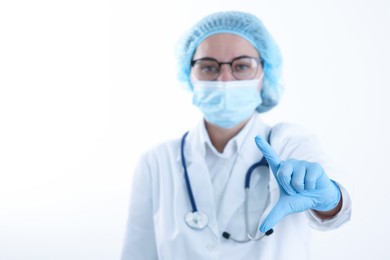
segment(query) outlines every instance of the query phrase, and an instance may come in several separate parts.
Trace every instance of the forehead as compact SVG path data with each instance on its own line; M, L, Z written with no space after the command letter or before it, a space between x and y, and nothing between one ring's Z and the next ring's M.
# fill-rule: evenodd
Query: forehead
M228 33L219 33L208 37L200 43L195 52L193 59L198 59L206 57L214 58L220 61L227 61L232 59L236 57L245 55L259 58L259 54L255 47L248 41L242 37L234 34Z

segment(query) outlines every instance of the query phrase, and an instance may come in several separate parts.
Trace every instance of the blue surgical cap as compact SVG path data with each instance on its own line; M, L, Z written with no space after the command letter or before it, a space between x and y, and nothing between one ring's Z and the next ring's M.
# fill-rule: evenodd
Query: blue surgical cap
M248 13L236 11L228 11L214 13L205 17L193 26L182 38L179 42L177 47L178 69L178 79L188 85L191 90L193 89L190 78L191 65L191 61L197 48L203 40L212 35L220 33L230 33L241 36L252 44L258 51L262 61L264 74L262 89L260 94L263 102L255 109L259 112L266 112L278 104L282 92L281 77L282 59L280 51L277 45L265 27L260 19L253 15Z

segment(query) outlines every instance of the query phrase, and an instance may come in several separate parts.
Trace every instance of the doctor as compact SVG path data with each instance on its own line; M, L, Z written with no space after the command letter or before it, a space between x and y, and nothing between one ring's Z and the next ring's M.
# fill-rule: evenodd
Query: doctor
M281 260L292 259L310 259L310 234L313 228L319 230L329 230L337 228L351 218L351 204L349 195L342 185L331 179L335 177L315 136L295 125L283 123L271 127L261 120L260 114L269 110L277 104L281 94L280 75L282 62L279 49L266 29L258 18L248 13L232 11L211 14L200 21L186 34L179 48L179 79L187 83L193 94L193 104L199 108L205 119L182 137L158 146L144 154L141 158L134 174L127 229L121 260L133 260L164 259L168 260L238 259L256 260L265 259Z

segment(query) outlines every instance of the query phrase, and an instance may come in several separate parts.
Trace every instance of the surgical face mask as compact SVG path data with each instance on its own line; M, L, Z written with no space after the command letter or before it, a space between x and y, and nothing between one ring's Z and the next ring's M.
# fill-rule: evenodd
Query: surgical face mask
M193 97L193 104L199 108L203 113L207 121L223 128L230 128L249 118L253 114L255 110L262 102L258 88L259 83L261 79L255 79L253 80L221 81L196 81L192 82L194 88Z

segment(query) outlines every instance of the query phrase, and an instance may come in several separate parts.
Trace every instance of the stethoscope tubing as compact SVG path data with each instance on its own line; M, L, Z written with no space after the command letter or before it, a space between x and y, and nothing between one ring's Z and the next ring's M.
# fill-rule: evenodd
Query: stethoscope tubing
M181 142L181 160L184 172L184 176L187 189L192 209L193 214L194 213L198 211L194 196L192 190L188 174L186 164L184 153L185 140L189 132L186 132L183 136Z
M191 204L192 212L187 214L186 219L187 224L191 227L198 229L202 229L206 226L208 222L207 217L203 212L199 212L197 208L196 202L193 194L191 185L188 174L184 152L186 138L189 132L186 132L183 136L181 140L181 159L188 196ZM252 173L257 167L264 166L268 167L268 163L263 155L263 157L261 160L251 165L247 171L245 178L245 210L246 214L245 219L246 230L249 232L248 206L250 181ZM231 239L236 242L240 243L244 243L250 241L255 241L260 239L266 235L271 235L273 231L271 228L269 231L257 238L251 234L247 233L247 239L243 240L239 240L232 238L228 232L223 232L222 236L227 239Z
M249 189L250 185L250 182L251 176L253 172L257 167L264 166L268 166L268 164L264 156L260 161L252 165L251 166L247 171L245 179L245 189Z
M186 138L189 132L187 131L183 136L181 140L181 151L180 149L182 166L184 173L184 177L186 185L188 196L191 204L192 212L194 213L198 211L195 199L193 193L187 170L185 157L184 153L185 143ZM251 176L253 172L257 167L264 166L268 166L268 164L264 156L260 161L250 166L250 167L247 171L245 178L245 183L244 187L245 189L249 189Z

